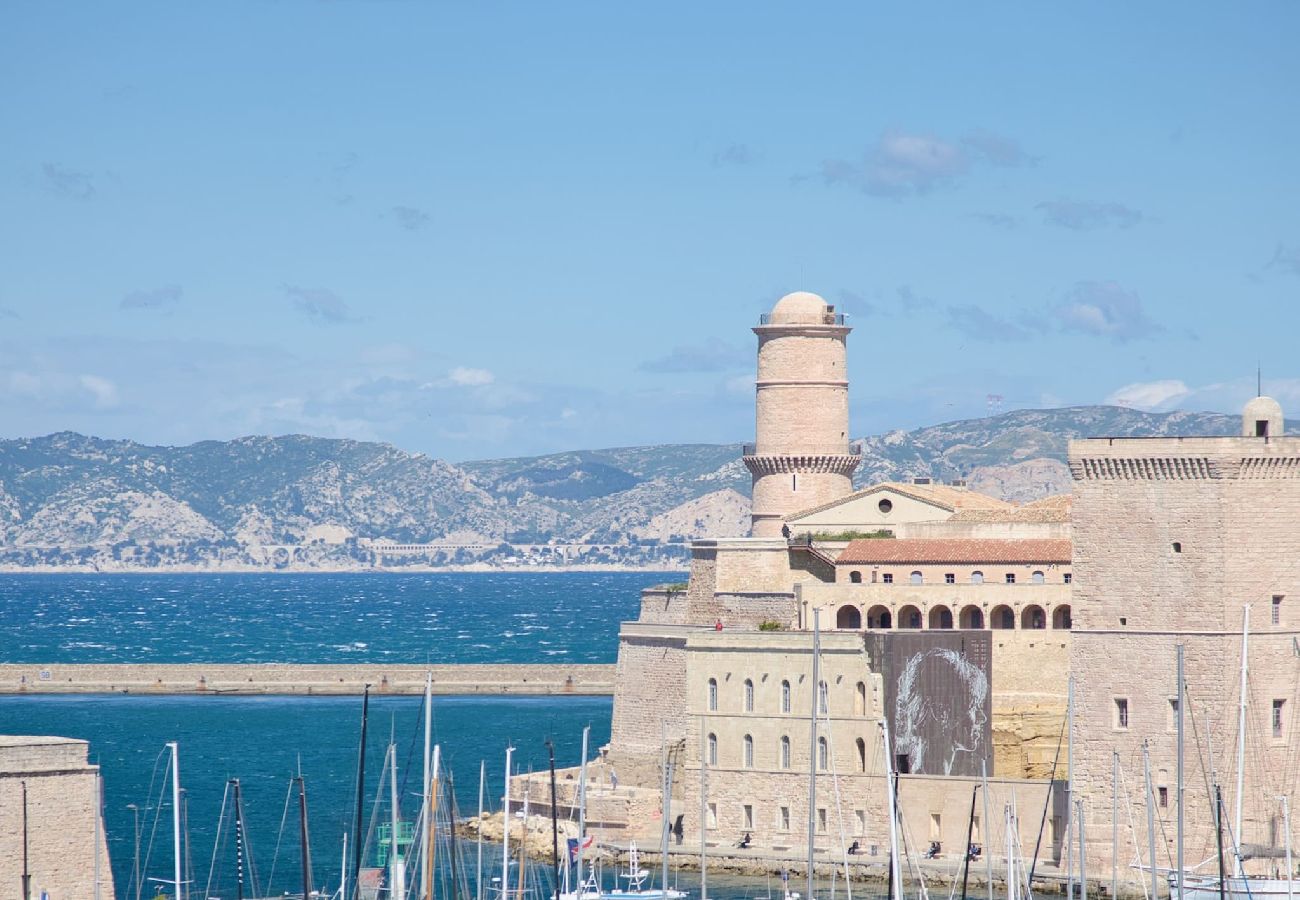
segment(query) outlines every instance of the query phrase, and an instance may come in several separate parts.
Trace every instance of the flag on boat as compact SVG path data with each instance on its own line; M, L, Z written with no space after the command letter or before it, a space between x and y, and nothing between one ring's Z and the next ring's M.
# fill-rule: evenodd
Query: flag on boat
M577 838L568 838L567 841L570 862L576 862L581 851L583 851L591 847L594 842L594 836L589 835L585 838L580 840Z

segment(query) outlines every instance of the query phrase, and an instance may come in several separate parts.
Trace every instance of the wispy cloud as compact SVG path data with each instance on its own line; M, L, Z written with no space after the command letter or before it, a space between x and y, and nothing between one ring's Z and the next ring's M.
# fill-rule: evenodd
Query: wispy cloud
M675 346L664 356L642 362L638 368L642 371L665 374L730 371L753 365L753 354L712 336L701 344Z
M91 199L96 191L93 179L90 174L74 170L56 163L46 162L42 168L44 183L47 189L54 193L67 198L83 201Z
M476 387L490 385L495 381L495 375L490 371L482 368L462 367L454 367L448 374L448 378L452 384L464 387Z
M179 285L168 285L153 289L133 291L124 296L119 303L120 309L163 309L174 305L182 298L183 290Z
M1089 335L1108 338L1120 343L1151 336L1162 331L1161 326L1149 318L1144 311L1139 296L1134 292L1126 290L1114 282L1079 282L1053 311L1062 330Z
M899 312L905 316L910 316L937 308L938 304L933 298L920 295L907 285L903 285L896 288L897 305Z
M316 322L337 324L356 320L346 302L332 291L322 288L308 288L285 284L281 287L291 300L294 308Z
M431 222L431 216L418 208L400 205L392 207L391 212L399 226L409 231L419 231Z
M1104 399L1105 404L1122 406L1145 410L1157 410L1169 408L1190 395L1192 391L1184 381L1176 379L1165 379L1153 381L1134 383L1118 388Z
M1013 230L1019 227L1021 223L1019 217L1004 213L977 212L969 214L971 218L991 227L1007 230Z
M977 164L1001 166L1020 166L1030 164L1033 160L1013 141L982 130L955 141L932 135L894 130L886 132L864 154L860 160L828 159L821 163L820 176L825 184L851 186L871 195L894 198L924 195L934 190L955 184Z
M947 306L946 313L949 324L964 334L976 337L982 340L1015 342L1029 339L1034 334L1023 325L973 304Z
M1300 247L1287 247L1279 243L1272 257L1265 267L1267 269L1278 269L1300 277Z
M713 167L736 166L748 166L758 161L760 155L746 144L740 143L732 143L724 148L714 153L712 157L712 163Z
M839 310L851 316L864 318L873 314L877 311L876 306L865 297L856 292L848 290L840 290L837 296Z
M1130 228L1144 221L1145 217L1142 212L1117 202L1093 203L1065 200L1039 202L1036 208L1042 211L1046 223L1078 231L1093 230L1110 227Z
M0 307L0 319L20 319L19 315L15 310L4 307Z

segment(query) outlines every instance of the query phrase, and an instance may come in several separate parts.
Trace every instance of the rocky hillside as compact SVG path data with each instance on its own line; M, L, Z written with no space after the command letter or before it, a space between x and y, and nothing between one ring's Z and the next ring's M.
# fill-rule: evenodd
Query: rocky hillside
M452 464L382 444L301 436L257 437L163 448L61 433L38 438L0 441L0 564L8 566L80 564L107 567L168 565L353 567L374 562L369 541L439 546L417 561L496 564L554 560L553 552L534 545L570 544L569 562L655 565L682 561L689 538L742 533L747 520L749 478L739 460L740 444L637 447ZM1203 413L1150 414L1114 407L1080 407L1005 414L864 438L858 483L926 476L947 480L965 476L973 488L1020 501L1068 490L1065 449L1075 436L1229 434L1238 426L1233 416Z

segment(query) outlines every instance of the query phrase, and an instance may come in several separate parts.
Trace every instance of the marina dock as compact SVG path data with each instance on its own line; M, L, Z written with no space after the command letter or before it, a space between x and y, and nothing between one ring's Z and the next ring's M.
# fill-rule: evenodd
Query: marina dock
M447 665L371 664L19 664L0 664L0 694L71 694L98 693L168 695L356 695L369 683L372 694L416 695L424 692L426 673L431 673L433 692L438 695L538 695L613 696L615 664L469 664Z

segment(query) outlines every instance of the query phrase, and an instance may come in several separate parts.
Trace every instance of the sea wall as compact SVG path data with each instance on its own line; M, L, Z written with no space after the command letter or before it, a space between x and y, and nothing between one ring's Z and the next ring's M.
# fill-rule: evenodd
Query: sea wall
M375 694L422 694L427 673L432 675L433 692L440 695L492 694L497 695L613 695L615 665L589 664L554 665L536 664L433 665L355 664L0 664L0 693L278 694L309 694L326 695L359 694L367 683Z

